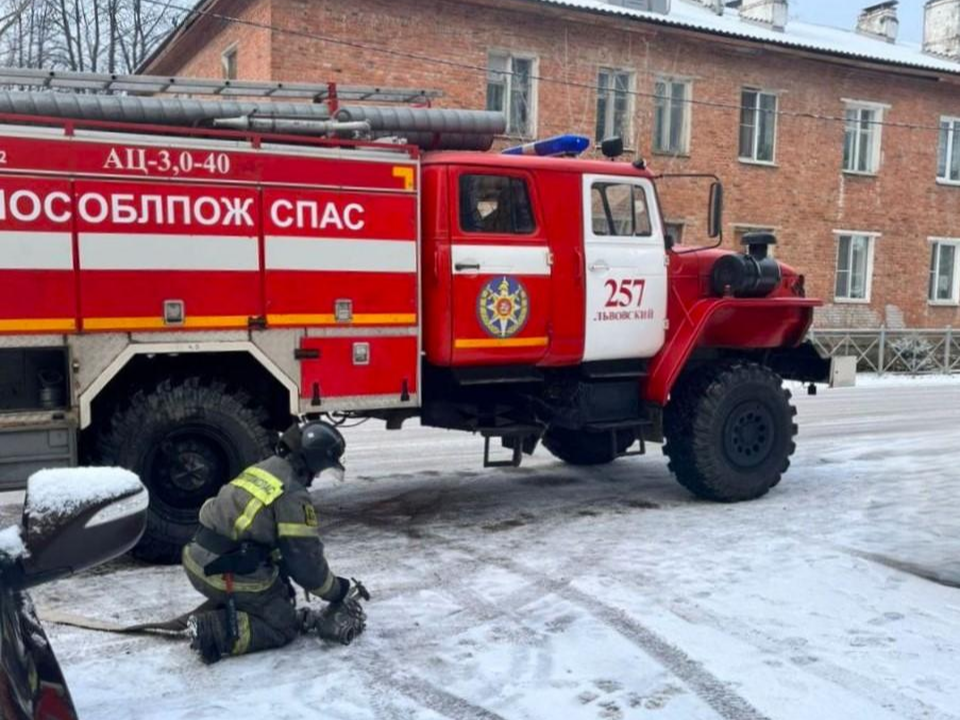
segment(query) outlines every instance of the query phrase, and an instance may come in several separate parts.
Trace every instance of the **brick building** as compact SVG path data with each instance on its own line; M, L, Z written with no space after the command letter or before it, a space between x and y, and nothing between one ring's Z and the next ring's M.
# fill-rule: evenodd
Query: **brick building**
M807 273L809 290L829 302L817 319L820 327L946 327L960 322L960 0L927 0L923 48L897 42L896 1L864 9L857 27L844 30L800 23L789 18L788 0L370 0L201 0L192 16L143 64L143 73L306 82L338 82L438 89L445 92L439 106L499 109L507 113L510 136L502 142L573 131L596 138L622 133L630 150L646 158L656 170L671 173L715 172L727 187L726 243L749 229L770 228L778 234L777 257ZM702 244L707 186L676 179L662 185L669 230L689 245Z

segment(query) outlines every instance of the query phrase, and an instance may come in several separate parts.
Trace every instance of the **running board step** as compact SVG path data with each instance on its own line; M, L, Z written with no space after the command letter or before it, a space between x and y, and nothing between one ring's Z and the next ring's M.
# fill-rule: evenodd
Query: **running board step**
M532 455L543 433L543 428L536 426L514 426L510 428L481 430L484 441L484 468L502 468L506 467L517 468L521 466L523 454ZM491 460L491 439L500 437L503 446L512 452L510 460Z

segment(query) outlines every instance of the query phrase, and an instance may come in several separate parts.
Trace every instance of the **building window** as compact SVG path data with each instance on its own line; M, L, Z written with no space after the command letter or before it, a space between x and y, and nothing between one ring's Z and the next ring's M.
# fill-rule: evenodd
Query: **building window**
M683 241L685 223L681 222L668 222L665 222L665 236L671 239L673 245L681 245Z
M598 77L597 119L596 138L598 142L611 137L622 137L628 147L632 144L632 131L631 127L632 111L632 75L628 72L601 68Z
M739 159L751 162L774 163L777 122L778 96L774 94L751 89L744 89L742 93L739 150Z
M846 118L843 155L843 171L851 173L876 174L880 165L883 106L872 104L848 102L845 113Z
M690 104L692 85L689 81L661 78L656 81L655 86L654 152L684 155L689 152L690 117Z
M944 182L960 184L960 118L942 118L940 125L939 158L938 163L938 179Z
M835 299L839 301L854 302L869 302L872 282L873 246L877 234L849 233L837 233L838 245L836 272Z
M930 303L937 304L957 304L960 300L960 274L957 267L959 240L936 240L932 241L929 289L928 295Z
M238 47L234 45L223 52L221 56L221 61L223 78L229 80L237 79L238 75Z
M507 119L507 134L531 138L535 133L534 59L529 57L518 57L505 54L491 53L489 57L487 95L487 109L504 113Z
M524 235L532 233L536 229L526 181L521 178L495 175L462 175L459 181L461 230L468 233L487 233Z

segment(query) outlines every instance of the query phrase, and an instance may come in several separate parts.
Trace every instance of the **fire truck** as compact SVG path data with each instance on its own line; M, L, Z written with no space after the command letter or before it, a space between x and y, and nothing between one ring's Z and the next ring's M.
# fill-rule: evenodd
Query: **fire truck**
M375 418L394 431L409 421L481 435L486 466L516 465L539 444L565 463L598 466L660 442L678 481L699 497L726 503L759 498L778 483L795 448L795 412L782 379L828 383L839 370L804 341L819 300L806 297L803 276L769 256L770 235L749 235L744 252L679 247L666 237L654 173L641 162L576 159L586 140L568 136L499 153L486 152L505 128L502 114L430 108L433 94L422 91L50 73L0 70L0 84L32 87L0 94L0 479L10 486L42 467L106 463L133 469L150 489L150 525L138 553L149 560L173 560L194 531L199 506L244 467L271 453L277 434L298 417ZM708 236L722 237L722 185L711 184ZM614 140L604 146L611 158L623 151Z

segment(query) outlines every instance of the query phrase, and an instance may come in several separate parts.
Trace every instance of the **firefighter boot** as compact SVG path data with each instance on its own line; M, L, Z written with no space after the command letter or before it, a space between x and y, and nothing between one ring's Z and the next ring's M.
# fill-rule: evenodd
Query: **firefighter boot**
M223 624L220 613L216 611L195 614L188 619L188 633L191 639L190 647L199 654L202 662L209 665L217 662L225 655L224 647L226 639L226 630Z

